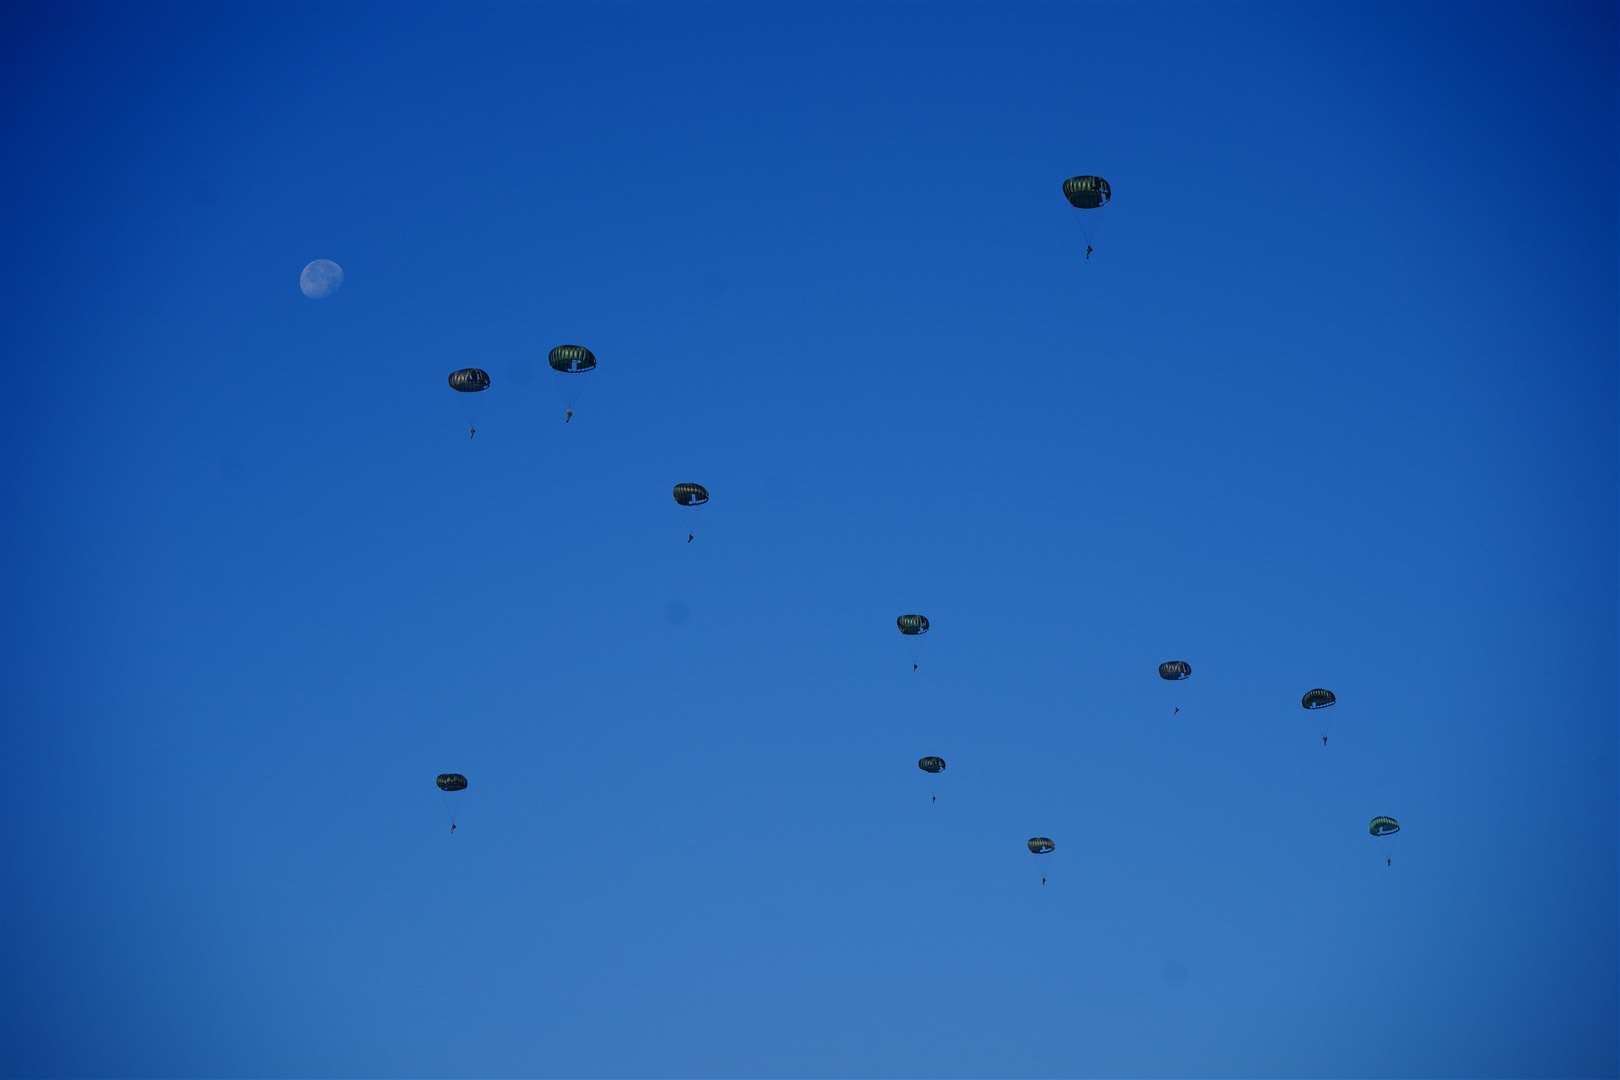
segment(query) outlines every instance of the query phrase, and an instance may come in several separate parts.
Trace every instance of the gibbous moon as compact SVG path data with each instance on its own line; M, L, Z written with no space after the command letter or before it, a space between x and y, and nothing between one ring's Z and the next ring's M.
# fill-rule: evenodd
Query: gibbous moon
M316 259L305 266L300 274L299 285L303 295L312 300L324 299L335 293L342 285L344 274L340 265L332 260L324 259Z

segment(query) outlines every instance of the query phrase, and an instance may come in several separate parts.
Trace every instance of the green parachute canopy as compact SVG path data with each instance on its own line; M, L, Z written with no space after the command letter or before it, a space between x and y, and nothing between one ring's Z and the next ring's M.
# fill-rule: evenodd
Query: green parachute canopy
M1106 205L1111 199L1111 188L1108 181L1098 176L1083 175L1068 178L1063 184L1063 193L1071 205L1078 209L1096 209Z
M1049 837L1030 837L1027 842L1028 850L1033 854L1037 855L1051 853L1055 848L1055 843Z
M579 345L566 344L557 346L550 350L548 361L551 368L556 371L569 374L579 374L593 370L597 365L597 361L590 349Z
M943 772L947 767L944 759L937 756L926 756L919 759L918 764L919 769L928 773L935 774Z
M450 387L459 392L478 392L486 390L490 385L491 381L487 372L477 368L465 368L451 372L448 378Z
M904 635L915 636L928 633L930 627L930 622L926 616L919 614L903 614L896 619L899 631Z
M1301 704L1304 709L1315 710L1333 706L1336 702L1336 696L1329 690L1321 688L1314 688L1302 695Z
M465 790L468 786L468 780L464 775L457 773L445 773L437 775L436 782L439 789L449 792Z
M1159 676L1163 679L1171 681L1180 681L1189 678L1192 672L1190 664L1183 660L1172 660L1161 663L1158 668Z
M1372 819L1369 825L1369 833L1375 837L1382 837L1392 835L1399 832L1401 827L1396 819L1386 816L1379 816Z
M710 497L708 490L702 484L690 483L677 483L673 489L673 498L680 504L684 506L698 506L707 503Z

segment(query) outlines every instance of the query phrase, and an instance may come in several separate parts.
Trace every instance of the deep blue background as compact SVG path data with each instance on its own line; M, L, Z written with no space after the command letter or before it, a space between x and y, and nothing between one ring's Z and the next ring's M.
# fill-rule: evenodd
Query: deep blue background
M1617 56L1614 6L1184 6L639 7L42 9L6 17L6 566L7 953L0 1055L12 1075L1614 1076L1617 1058L1616 657ZM1091 262L1061 180L1100 172L1116 192ZM588 343L602 367L574 383L544 367L550 345ZM344 264L343 291L311 303L296 281L314 257ZM453 395L445 374L467 364L492 373L488 394ZM467 773L455 837L435 772ZM913 651L892 620L915 609L935 626ZM1331 714L1302 713L1299 694L1320 684L1340 695ZM669 486L705 482L713 503L683 511ZM1196 668L1181 686L1154 675L1173 656ZM1366 835L1381 812L1406 826L1392 842ZM937 783L914 768L926 752L951 762ZM1038 832L1059 845L1038 863L1023 847Z

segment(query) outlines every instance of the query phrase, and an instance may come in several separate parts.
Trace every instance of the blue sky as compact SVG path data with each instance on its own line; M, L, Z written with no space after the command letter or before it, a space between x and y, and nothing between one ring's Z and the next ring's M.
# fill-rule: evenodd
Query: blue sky
M607 5L389 9L45 8L8 14L8 291L6 723L10 951L0 1034L12 1076L1614 1076L1617 1069L1617 39L1614 7L1031 5L661 9ZM1114 192L1092 260L1059 184L1076 172L1107 176ZM343 290L316 303L298 293L299 268L322 256L345 266ZM569 382L543 359L561 341L590 345L600 370ZM491 373L487 394L454 395L444 377L464 365ZM467 773L452 838L436 772ZM714 501L685 511L668 494L679 480L706 483ZM1332 712L1307 716L1297 702L1314 685L1339 694ZM907 610L933 620L914 650L893 624ZM1155 677L1166 658L1194 664L1186 684ZM1404 831L1374 842L1366 821L1387 812ZM914 767L924 753L949 760L937 781Z

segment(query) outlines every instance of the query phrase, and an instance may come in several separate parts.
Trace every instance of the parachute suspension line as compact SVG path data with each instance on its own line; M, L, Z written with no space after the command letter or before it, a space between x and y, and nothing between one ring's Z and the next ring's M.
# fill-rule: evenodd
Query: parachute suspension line
M1158 668L1158 675L1163 680L1173 682L1180 682L1190 678L1192 671L1191 665L1186 660L1169 660L1160 664ZM1178 716L1183 707L1176 703L1173 707L1172 717Z
M564 344L553 347L548 354L548 363L551 369L572 379L578 378L594 370L597 366L597 360L590 348L576 344ZM582 384L570 383L568 392L565 396L565 423L570 423L584 388Z
M1081 223L1082 238L1086 249L1095 249L1100 248L1100 244L1103 237L1102 220L1098 217L1094 222L1083 213ZM1105 211L1098 210L1099 215Z
M902 635L910 639L908 651L914 672L920 670L921 646L917 639L929 631L930 623L926 616L914 613L899 615L896 620L897 627Z
M1055 843L1048 837L1031 837L1027 843L1028 850L1035 855L1046 855L1055 850ZM1047 883L1046 869L1043 863L1041 870L1041 884L1043 888Z
M924 772L936 776L946 770L946 763L944 759L936 755L930 755L918 759L918 768ZM931 805L937 802L937 783L930 785L930 801Z
M1089 260L1095 242L1100 238L1105 217L1105 209L1111 200L1111 186L1105 178L1093 175L1080 175L1068 178L1062 185L1063 194L1071 206L1081 213L1080 225L1085 245L1085 258Z
M690 508L704 505L709 501L710 495L707 489L701 484L685 482L674 485L672 492L673 496L678 505ZM695 531L689 527L687 543L691 543L695 536Z
M487 390L491 384L487 372L477 368L466 368L451 372L448 378L449 387L458 393L480 393ZM469 441L476 436L476 416L469 418L468 431Z
M442 773L436 779L436 785L441 792L441 807L450 811L450 832L453 837L457 827L454 799L455 793L465 791L468 785L466 777L458 773Z

